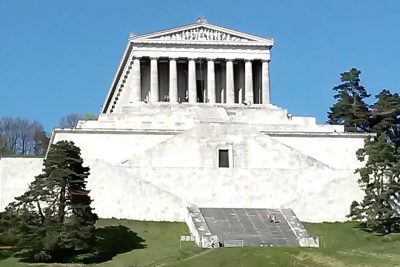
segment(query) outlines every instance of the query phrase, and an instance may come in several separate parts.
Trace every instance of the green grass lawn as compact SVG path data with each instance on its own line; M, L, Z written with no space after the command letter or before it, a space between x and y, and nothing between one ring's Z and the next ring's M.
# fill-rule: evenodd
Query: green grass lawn
M321 248L233 248L227 248L208 250L203 250L195 247L193 242L182 242L180 247L179 235L189 234L185 223L149 222L145 222L125 220L103 219L98 222L98 227L105 227L119 224L128 227L138 234L138 236L144 239L144 248L140 248L124 253L116 255L112 260L101 263L95 266L118 266L124 267L133 266L185 266L204 267L224 266L228 267L235 266L358 266L400 266L400 234L393 234L386 236L379 236L357 229L355 223L328 223L316 224L306 223L305 225L310 234L320 236ZM0 266L12 267L17 266L32 266L21 262L7 254L7 250L0 250ZM86 265L77 264L53 265L41 265L36 264L33 266L94 266L96 264Z

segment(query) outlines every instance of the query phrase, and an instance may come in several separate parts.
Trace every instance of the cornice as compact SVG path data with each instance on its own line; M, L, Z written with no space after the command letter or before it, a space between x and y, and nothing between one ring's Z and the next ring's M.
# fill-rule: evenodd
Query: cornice
M208 45L209 46L238 46L236 47L261 46L272 47L274 43L273 41L268 42L268 41L263 42L249 41L234 41L236 42L223 41L217 42L219 41L200 41L178 40L138 40L134 38L129 38L129 42L133 44L151 44L172 45L170 46L177 45L189 45L193 47L200 46Z

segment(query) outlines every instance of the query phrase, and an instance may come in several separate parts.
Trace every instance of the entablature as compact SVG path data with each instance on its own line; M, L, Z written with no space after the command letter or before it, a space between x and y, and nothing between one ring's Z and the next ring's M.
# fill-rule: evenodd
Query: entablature
M202 58L207 59L224 58L228 60L234 60L238 59L249 60L270 60L270 51L262 47L258 47L257 49L237 49L230 47L221 48L209 47L204 47L200 49L192 47L137 47L133 46L131 51L132 57L148 57L181 58Z

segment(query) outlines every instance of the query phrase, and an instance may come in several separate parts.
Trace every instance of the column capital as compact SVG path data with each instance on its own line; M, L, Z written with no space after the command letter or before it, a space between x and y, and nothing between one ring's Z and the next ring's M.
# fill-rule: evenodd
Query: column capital
M176 60L174 61L178 60L178 57L168 57L168 60Z
M253 60L254 62L254 59L244 59L245 62L250 62L251 64Z
M270 59L261 59L261 62L263 63L266 62L264 63L269 63L270 61Z
M157 60L161 57L156 56L152 56L151 55L150 60Z

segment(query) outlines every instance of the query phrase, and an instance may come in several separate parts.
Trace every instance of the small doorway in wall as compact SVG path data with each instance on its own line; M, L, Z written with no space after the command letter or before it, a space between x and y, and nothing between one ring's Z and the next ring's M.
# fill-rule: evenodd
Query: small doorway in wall
M223 168L229 168L229 149L219 149L218 152L218 167Z

